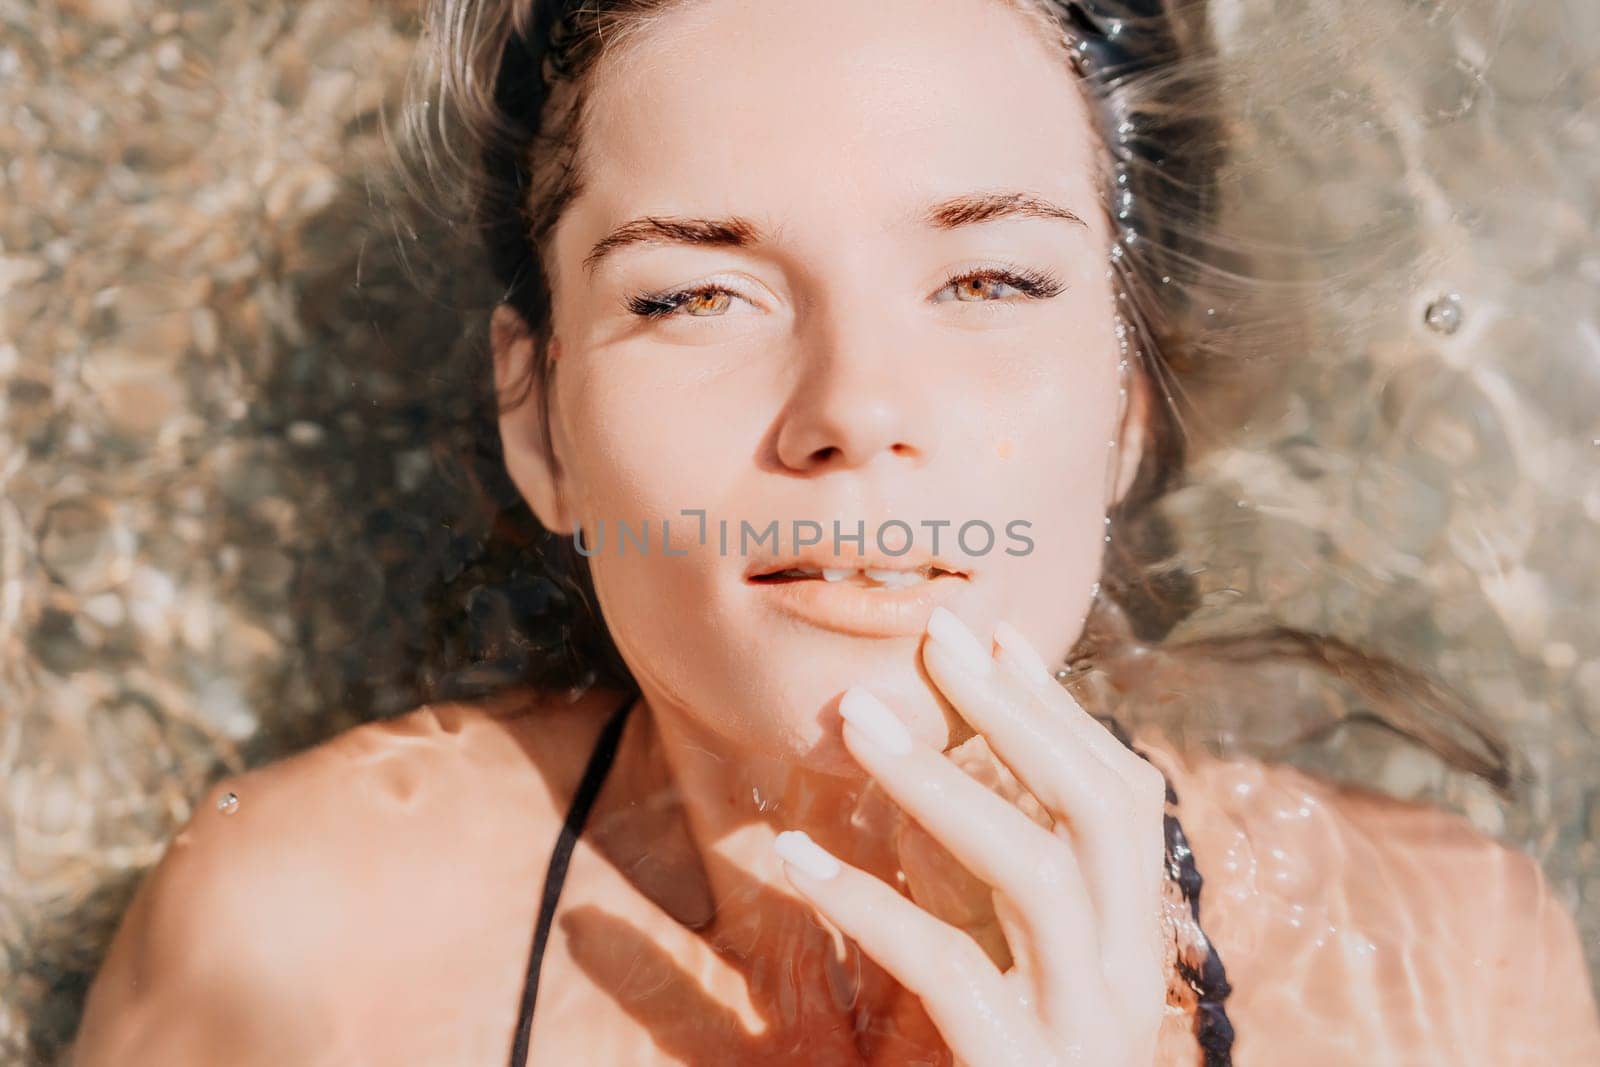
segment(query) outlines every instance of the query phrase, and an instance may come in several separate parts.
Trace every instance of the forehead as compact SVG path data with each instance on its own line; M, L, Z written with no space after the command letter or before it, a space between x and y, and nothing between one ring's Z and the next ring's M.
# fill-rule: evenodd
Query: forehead
M776 225L858 221L867 213L884 222L904 220L903 209L945 193L996 187L1024 187L1060 196L1088 217L1094 152L1083 97L1063 49L1000 0L827 0L799 5L786 0L705 0L670 8L602 62L587 109L583 150L584 192L571 207L579 230L598 229L640 212L725 211L770 218Z

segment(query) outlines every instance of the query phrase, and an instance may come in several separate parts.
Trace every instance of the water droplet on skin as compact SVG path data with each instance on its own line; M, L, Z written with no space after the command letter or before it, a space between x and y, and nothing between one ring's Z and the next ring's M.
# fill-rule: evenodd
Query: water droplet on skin
M1444 336L1452 335L1458 331L1462 323L1462 312L1459 295L1453 292L1431 302L1425 312L1424 323L1431 331Z
M234 792L229 792L219 799L217 806L219 811L225 814L232 814L237 810L239 803L239 799Z

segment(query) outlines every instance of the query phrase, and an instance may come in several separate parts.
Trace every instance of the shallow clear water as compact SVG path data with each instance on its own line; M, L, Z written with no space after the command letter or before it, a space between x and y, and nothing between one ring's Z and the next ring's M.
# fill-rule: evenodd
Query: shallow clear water
M410 48L409 3L86 3L0 6L0 636L0 1052L4 1062L50 1062L71 1036L84 987L137 878L212 779L417 703L430 680L484 654L514 669L509 624L541 634L555 593L519 574L508 597L478 552L484 517L458 514L459 484L435 456L470 415L453 383L482 352L488 279L452 246L395 233L375 189L383 161L376 109L396 95ZM1273 618L1363 643L1432 672L1471 696L1519 748L1529 778L1513 804L1376 731L1353 727L1289 746L1328 714L1324 687L1264 678L1257 697L1195 716L1192 742L1282 757L1404 796L1439 800L1537 856L1579 920L1593 969L1600 974L1600 744L1600 535L1600 254L1592 238L1600 186L1600 6L1585 0L1245 0L1215 5L1235 67L1243 137L1235 188L1263 237L1292 237L1320 250L1326 302L1312 345L1281 360L1281 386L1197 462L1195 482L1166 503L1206 598L1182 636Z

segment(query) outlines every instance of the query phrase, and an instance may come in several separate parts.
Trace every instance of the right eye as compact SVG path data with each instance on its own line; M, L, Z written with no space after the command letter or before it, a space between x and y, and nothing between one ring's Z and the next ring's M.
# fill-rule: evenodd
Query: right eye
M627 299L628 309L634 314L645 318L658 319L685 315L692 317L717 317L726 313L734 299L745 300L743 296L730 288L713 283L655 294L636 294Z

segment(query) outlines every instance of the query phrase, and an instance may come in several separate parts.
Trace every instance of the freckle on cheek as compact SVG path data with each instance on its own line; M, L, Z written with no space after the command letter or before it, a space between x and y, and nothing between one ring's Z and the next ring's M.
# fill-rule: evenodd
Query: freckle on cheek
M1009 458L1012 453L1013 447L1012 442L1008 439L1003 439L995 444L995 453L999 458L1004 459Z

